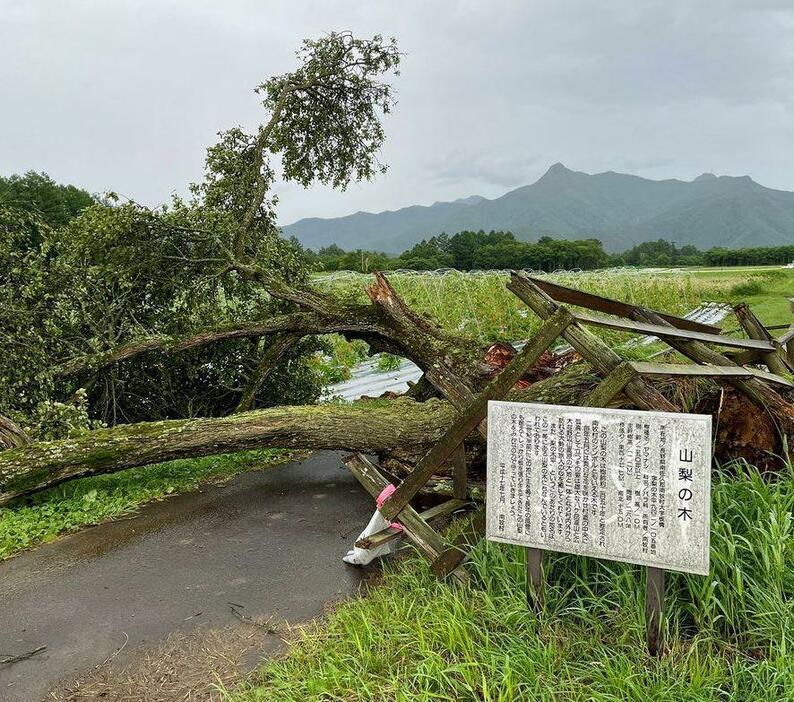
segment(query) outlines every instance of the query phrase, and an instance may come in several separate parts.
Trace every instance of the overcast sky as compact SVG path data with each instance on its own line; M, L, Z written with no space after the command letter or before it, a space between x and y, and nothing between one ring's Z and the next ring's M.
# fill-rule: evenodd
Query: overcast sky
M113 190L147 204L157 204L201 177L204 152L218 131L238 124L252 129L265 118L252 88L268 76L294 68L294 51L302 38L346 28L361 36L394 35L406 54L396 84L399 105L386 120L387 141L381 158L391 167L386 175L342 193L319 187L279 186L281 224L307 216L337 216L361 210L378 211L477 194L492 197L537 179L555 161L585 172L616 170L654 178L692 178L703 172L750 176L769 187L794 190L794 1L670 0L429 1L235 0L0 0L0 174L36 169L94 192Z

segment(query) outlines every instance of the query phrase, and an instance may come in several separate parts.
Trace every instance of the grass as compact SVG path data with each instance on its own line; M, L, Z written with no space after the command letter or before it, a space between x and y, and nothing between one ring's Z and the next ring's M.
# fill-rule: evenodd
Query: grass
M777 702L794 698L794 470L790 464L777 481L764 480L755 469L740 463L717 473L714 480L711 574L707 577L670 573L668 579L665 619L669 652L660 659L649 658L644 649L643 586L641 569L629 565L556 554L548 556L546 604L537 616L526 609L524 553L519 548L484 542L474 552L472 564L479 586L466 588L438 583L429 573L425 560L415 554L387 565L383 582L365 596L340 605L325 622L302 629L286 655L265 665L248 685L223 693L228 702L427 701L434 700L492 702L526 700L614 702L618 700Z
M165 498L170 495L195 489L202 484L224 480L242 472L262 469L289 460L295 456L297 452L282 450L259 450L240 453L174 461L70 482L39 493L14 506L0 509L0 560L40 543L50 541L62 534L133 513L144 503Z
M755 313L766 325L790 324L794 319L789 301L794 295L794 269L767 269L752 274L748 280L735 282L725 299L733 303L747 302ZM726 280L731 274L730 268L698 271L692 276L709 284L713 281Z
M685 271L627 269L551 274L545 277L555 282L604 296L680 315L707 301L737 302L744 301L765 307L758 315L768 324L790 321L787 298L794 294L794 270L769 268L760 270L700 269L689 272ZM395 273L388 276L398 293L418 312L430 315L447 330L486 342L499 339L509 341L525 338L540 324L537 319L516 296L506 289L507 273L486 271L469 273L452 271L444 273ZM365 302L364 287L372 280L369 275L347 274L339 277L320 278L316 282L344 298Z
M784 324L793 320L788 300L794 293L794 269L754 267L681 270L651 269L625 269L549 274L547 278L561 284L673 314L683 315L705 302L747 302L765 324ZM397 272L388 275L392 285L413 309L434 319L447 331L476 339L483 343L499 340L510 342L527 338L538 328L540 321L522 302L505 287L509 277L506 273L485 271L468 273L449 271L443 273ZM329 383L349 378L351 368L365 356L365 350L360 342L352 346L339 337L332 337L332 353L320 364L328 368ZM315 284L344 299L365 302L364 288L373 280L369 275L346 273L316 277ZM614 346L624 342L629 335L618 331L590 328ZM730 315L725 321L726 331L738 331L738 322ZM633 354L651 353L660 347L642 346L635 349Z

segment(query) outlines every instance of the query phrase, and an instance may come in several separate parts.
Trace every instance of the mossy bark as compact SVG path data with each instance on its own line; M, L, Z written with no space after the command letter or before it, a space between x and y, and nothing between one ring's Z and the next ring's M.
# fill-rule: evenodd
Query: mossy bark
M138 423L97 430L68 440L35 443L0 452L0 506L14 499L69 480L182 458L188 458L260 448L325 449L359 451L398 458L401 463L414 461L439 439L454 420L457 412L448 402L437 399L420 402L405 398L386 400L373 400L344 404L280 407L235 414L227 417ZM510 394L512 400L572 403L592 388L597 380L583 363L556 377Z
M290 448L343 449L368 452L398 451L405 455L415 454L439 436L453 418L454 412L448 404L440 401L420 403L409 400L275 408L237 414L220 418L163 421L120 426L94 431L69 440L35 443L27 446L0 452L0 504L4 504L15 497L42 489L67 480L175 459L226 453L248 449L274 447Z

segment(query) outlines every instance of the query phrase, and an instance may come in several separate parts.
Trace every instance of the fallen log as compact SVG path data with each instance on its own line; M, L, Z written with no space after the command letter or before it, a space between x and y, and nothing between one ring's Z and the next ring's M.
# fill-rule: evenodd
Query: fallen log
M348 405L331 404L312 406L282 407L241 413L219 418L147 422L96 430L72 439L36 443L0 452L0 506L16 497L35 492L72 479L113 472L170 460L262 448L331 449L353 450L371 453L390 453L410 458L439 438L454 416L454 409L445 402L436 400L420 403L405 399L385 402L361 402Z
M148 422L99 429L71 439L36 443L0 452L0 507L18 497L36 492L73 479L114 472L176 459L197 457L261 448L318 449L360 451L395 459L402 465L412 462L439 439L455 418L457 412L448 402L434 398L424 402L400 398L340 404L278 407L235 414L226 417ZM573 404L578 396L592 388L598 380L585 364L575 364L561 375L513 392L510 397L517 400Z
M15 499L76 478L109 473L171 460L263 448L318 449L357 451L381 455L392 467L404 472L444 434L458 413L450 403L435 398L422 402L404 398L360 401L349 404L279 407L234 414L227 417L138 423L101 429L68 440L34 443L0 452L0 507ZM743 456L754 462L779 450L774 431L760 431L769 425L769 416L739 393L730 394L730 402L722 402L719 385L703 380L697 389L689 378L654 381L658 390L668 397L680 400L685 393L703 398L695 411L714 413L720 441L717 445L717 457L722 460ZM567 367L558 374L522 389L514 389L506 398L515 401L576 405L595 387L599 379L587 364L580 362ZM475 432L467 439L474 457L482 449L482 438ZM633 406L629 398L620 394L610 406ZM730 410L721 420L719 412L727 406ZM705 391L705 383L710 383L710 394Z

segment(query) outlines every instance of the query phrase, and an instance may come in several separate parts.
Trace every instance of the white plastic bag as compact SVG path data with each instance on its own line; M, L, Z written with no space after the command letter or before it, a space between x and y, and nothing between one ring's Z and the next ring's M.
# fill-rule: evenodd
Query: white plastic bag
M402 535L378 547L370 549L363 549L354 546L342 559L345 563L353 565L366 565L372 562L376 558L384 556L395 552L399 546ZM356 541L374 534L387 528L391 524L381 514L378 510L376 510L363 532L359 536Z

